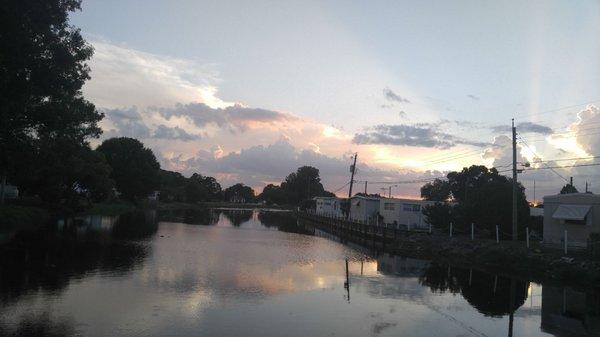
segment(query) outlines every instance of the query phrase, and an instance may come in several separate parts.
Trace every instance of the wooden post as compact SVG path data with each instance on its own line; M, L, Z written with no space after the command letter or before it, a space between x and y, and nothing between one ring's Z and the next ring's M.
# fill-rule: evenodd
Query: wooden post
M471 239L473 242L474 238L474 223L471 223Z
M430 222L429 227L429 234L433 233L432 232L432 226Z
M568 234L566 229L564 232L564 252L566 256L568 253Z
M497 224L496 227L496 242L499 243L499 229Z
M453 224L454 223L450 222L449 235L451 239L453 232L452 234L453 230Z
M529 231L527 226L526 229L526 247L528 248L530 247L529 238Z

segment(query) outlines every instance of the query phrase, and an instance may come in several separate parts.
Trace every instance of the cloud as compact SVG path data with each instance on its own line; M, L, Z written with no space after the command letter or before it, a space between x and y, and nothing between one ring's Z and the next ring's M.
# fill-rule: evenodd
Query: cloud
M516 126L517 132L524 133L536 133L545 135L549 135L554 133L553 129L547 126L542 125L531 122L524 122L520 123ZM493 132L501 133L502 132L512 132L512 127L509 125L499 125L491 127Z
M402 97L393 91L391 89L387 87L383 89L383 94L385 99L392 102L403 103L409 103L411 102L407 99Z
M480 99L479 97L471 94L467 95L467 97L475 101L479 101Z
M170 127L163 125L159 125L154 132L153 138L160 139L175 140L190 141L200 139L200 136L187 133L186 131L178 127Z
M350 154L338 157L323 154L307 149L300 149L292 145L289 141L283 139L266 146L262 145L250 146L239 151L218 156L213 152L200 150L193 158L183 159L181 157L161 158L163 166L168 168L177 168L185 174L189 175L196 172L215 176L225 186L241 181L251 186L260 188L269 183L279 184L288 174L295 171L298 167L306 165L314 166L320 170L320 176L325 187L330 190L336 190L348 182L349 178L348 170L351 163L351 158ZM357 178L374 181L399 181L420 179L442 175L438 172L424 172L389 170L374 168L362 162L358 164L359 173ZM395 190L406 195L418 193L421 183L413 186L402 186L403 191ZM370 186L371 193L380 191L374 186Z
M590 104L585 110L580 111L577 115L578 121L570 126L570 131L574 133L576 142L588 155L596 155L600 154L600 134L598 131L598 125L600 125L600 108ZM594 125L591 128L590 125Z
M101 111L105 114L105 121L108 120L112 123L112 128L106 129L103 136L106 138L121 136L144 139L150 137L151 131L149 127L144 122L141 115L135 107L124 109L105 109Z
M225 102L216 97L216 86L219 81L216 66L209 64L200 64L194 61L152 54L132 49L95 38L89 39L94 48L94 54L89 63L91 70L91 80L86 83L83 89L85 96L90 98L97 106L105 108L116 108L126 106L136 106L140 107L155 106L168 106L180 102L203 102L214 107L224 107L234 103Z
M188 118L198 127L204 127L210 124L213 124L221 128L225 128L231 131L244 131L250 127L254 126L271 125L282 123L298 121L299 118L290 114L265 109L255 108L250 108L237 104L223 108L213 108L203 103L191 103L189 104L178 104L173 108L161 108L157 110L163 118L170 118L174 116Z
M382 124L366 129L364 132L355 134L353 142L357 144L376 144L397 145L423 147L447 149L460 144L476 146L483 146L490 145L487 143L467 140L438 130L439 123L432 124L428 123L418 123L413 125L399 124L401 125L390 125Z

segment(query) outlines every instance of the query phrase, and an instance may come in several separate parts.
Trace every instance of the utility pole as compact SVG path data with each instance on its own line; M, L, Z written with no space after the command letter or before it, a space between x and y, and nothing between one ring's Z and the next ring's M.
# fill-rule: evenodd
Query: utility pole
M536 182L534 179L533 184L533 199L534 199L533 201L534 205L537 205L536 200Z
M392 188L392 186L389 186L389 198L393 197L392 196L392 192L391 194Z
M570 183L569 183L572 188L573 186L573 177L570 177Z
M365 181L364 192L366 197L367 194L367 191L368 181Z
M585 187L585 193L588 193L588 183L586 180Z
M516 129L514 125L514 119L512 119L512 155L513 159L512 166L513 191L512 204L512 240L516 242L518 238L517 229L517 161L516 138Z
M356 169L357 153L355 153L355 154L352 166L350 167L351 177L349 189L349 193L348 198L350 199L352 196L352 192L354 180L355 170Z

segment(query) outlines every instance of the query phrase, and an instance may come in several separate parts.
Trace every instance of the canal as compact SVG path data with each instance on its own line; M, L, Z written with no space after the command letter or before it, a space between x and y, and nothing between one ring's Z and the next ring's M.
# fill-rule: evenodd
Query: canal
M44 229L4 234L0 260L0 336L439 336L600 336L600 296L597 290L585 290L556 285L542 285L520 279L511 279L477 271L391 255L341 242L338 238L296 221L290 214L273 211L223 210L190 210L157 213L153 211L127 214L118 217L96 216L62 219Z

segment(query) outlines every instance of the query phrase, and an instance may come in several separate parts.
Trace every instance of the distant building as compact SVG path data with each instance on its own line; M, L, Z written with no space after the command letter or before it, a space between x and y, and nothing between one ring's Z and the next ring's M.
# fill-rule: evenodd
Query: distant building
M543 217L544 215L544 208L534 207L530 207L530 216L535 217Z
M376 224L378 220L380 205L380 198L359 196L355 196L350 199L350 220L357 221L370 224Z
M423 211L426 206L433 205L437 202L432 201L408 199L388 198L382 198L381 200L379 212L383 218L383 223L387 225L394 225L398 227L405 226L412 229L415 228L428 228L429 226L425 219Z
M565 229L567 232L568 245L586 246L590 233L600 233L600 195L584 193L574 193L572 194L561 194L544 197L544 211L543 240L547 243L564 243Z
M343 213L341 205L343 199L335 197L316 197L312 199L315 200L315 212L317 215L328 216L342 217Z
M148 196L148 200L153 201L158 201L160 197L160 191L152 191Z
M4 187L4 197L7 199L15 199L19 197L19 190L16 185L6 184Z

